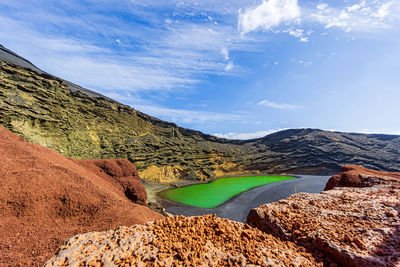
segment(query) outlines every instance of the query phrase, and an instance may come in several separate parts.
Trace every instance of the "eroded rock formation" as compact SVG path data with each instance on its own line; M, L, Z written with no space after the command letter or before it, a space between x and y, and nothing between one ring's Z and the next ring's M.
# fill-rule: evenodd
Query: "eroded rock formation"
M120 227L114 230L103 232L94 232L75 236L66 241L56 256L47 262L46 266L67 266L71 265L98 266L108 265L149 266L242 266L251 264L265 266L318 266L312 255L289 241L282 241L272 235L264 233L257 229L249 227L241 223L235 222L209 215L195 217L174 217L145 224L131 227Z
M116 227L120 225L131 225L159 219L164 217L142 205L134 204L128 195L136 195L136 201L141 203L145 202L146 197L134 166L126 160L112 160L72 161L58 153L42 146L26 142L21 138L0 126L0 265L23 266L43 264L56 250L65 239L78 233L93 231L100 231Z
M342 172L331 177L328 181L324 190L329 190L335 187L370 187L374 185L400 185L400 172L386 172L368 169L361 166L351 165L347 165L342 167Z
M398 173L384 173L366 169L358 166L344 166L342 174L333 176L326 187L330 188L334 185L341 185L356 186L365 188L355 188L337 187L319 194L300 193L280 201L264 205L254 209L248 214L247 223L268 233L272 233L284 240L291 240L308 249L317 259L322 260L326 263L336 263L346 266L400 266L400 190Z

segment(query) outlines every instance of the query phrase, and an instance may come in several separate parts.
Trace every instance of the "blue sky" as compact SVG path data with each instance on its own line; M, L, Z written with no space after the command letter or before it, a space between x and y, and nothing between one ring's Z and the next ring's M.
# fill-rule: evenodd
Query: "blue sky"
M36 1L2 0L0 4L0 43L30 60L44 70L115 99L136 109L179 125L223 137L244 139L258 137L280 129L306 127L355 132L400 133L400 0L329 0L313 1L309 0L203 1L168 0L160 1L97 0L75 1Z

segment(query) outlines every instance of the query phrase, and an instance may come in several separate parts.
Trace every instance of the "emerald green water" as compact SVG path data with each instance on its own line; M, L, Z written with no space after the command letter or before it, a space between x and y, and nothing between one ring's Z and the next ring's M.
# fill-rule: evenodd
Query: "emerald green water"
M294 179L294 177L284 176L254 176L252 177L241 177L221 178L206 184L200 184L167 190L159 193L160 197L188 205L206 208L214 208L225 202L231 198L250 189L267 184L285 180Z

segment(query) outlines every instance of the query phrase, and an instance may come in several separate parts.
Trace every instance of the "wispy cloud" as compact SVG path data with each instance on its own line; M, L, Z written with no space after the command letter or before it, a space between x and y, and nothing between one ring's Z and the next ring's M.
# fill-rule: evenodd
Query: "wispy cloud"
M311 31L306 32L302 29L288 29L290 30L285 30L282 32L287 32L291 35L299 39L300 42L308 42L309 40L310 39L306 36L311 34Z
M155 96L162 93L165 98L170 93L174 94L190 91L203 81L206 75L242 75L244 69L236 63L231 51L252 51L258 42L247 42L255 38L242 37L235 26L236 15L241 1L234 1L228 4L216 4L212 1L206 1L196 4L189 1L164 1L160 2L138 1L122 1L121 5L116 5L111 1L102 1L101 6L95 1L90 0L88 2L70 1L61 7L58 3L38 5L32 3L14 2L0 3L0 7L13 12L0 12L0 37L2 44L12 49L30 60L44 70L93 90L97 91L149 114L177 122L198 122L231 120L239 120L239 115L165 108L161 106ZM116 16L102 15L102 10L133 17L129 20L124 20ZM26 39L31 43L26 46Z
M261 138L267 135L277 132L289 129L291 128L278 128L280 129L267 130L263 131L259 131L244 133L231 132L227 133L214 133L213 135L217 137L222 138L240 140L246 140L258 138ZM326 131L350 132L369 134L378 134L399 135L400 137L400 130L392 130L388 129L382 130L383 129L376 130L368 129L358 130L354 130L346 131L334 129L330 129ZM297 129L305 128L307 127L301 127Z
M241 119L239 115L191 110L182 100L180 108L174 109L163 107L173 105L169 101L174 94L183 95L206 89L204 85L220 79L215 76L241 76L245 78L249 68L254 68L252 52L267 53L266 45L274 34L287 34L301 41L301 47L311 46L313 38L321 37L318 31L313 31L315 26L330 34L332 28L355 31L391 28L400 16L399 2L394 0L352 1L329 1L329 5L319 2L290 0L224 1L204 0L200 1L182 0L151 1L145 0L120 0L117 5L112 0L29 1L0 1L0 39L2 44L27 58L44 70L99 92L152 115L178 122L237 121ZM296 105L265 100L258 104L270 108L292 110L302 108ZM285 69L283 53L272 60L273 64ZM297 63L308 67L319 63L308 59Z
M243 140L247 140L251 139L260 138L265 136L279 131L285 130L288 128L283 128L279 129L271 130L259 131L244 133L240 133L232 132L224 134L222 133L214 133L213 135L217 137L229 139Z
M239 12L238 21L239 29L242 34L258 31L267 31L275 33L288 33L293 36L298 38L302 42L307 42L312 31L305 32L302 28L311 27L317 22L327 29L332 28L337 28L342 29L347 32L356 31L370 32L379 29L387 29L392 27L398 23L400 19L400 2L392 0L380 0L368 1L364 0L351 4L345 4L349 1L344 1L344 6L337 3L333 7L326 3L320 3L314 6L300 6L296 0L263 0L260 4Z
M242 75L244 69L236 63L231 51L251 51L257 44L252 38L242 37L233 23L225 23L231 19L235 19L241 1L234 1L228 4L215 4L212 0L195 4L189 1L165 1L161 2L137 1L125 1L120 5L115 5L110 1L103 1L101 5L93 3L94 10L86 8L89 3L70 1L64 9L55 5L45 8L32 4L25 5L17 1L12 3L0 3L0 7L11 8L13 12L0 14L0 36L4 44L30 59L45 70L93 89L103 91L128 90L133 92L148 91L177 90L193 87L201 82L204 75ZM108 9L116 13L121 12L135 17L140 21L128 23L115 17L102 15L98 8ZM65 34L73 28L74 35ZM30 40L30 46L25 46L26 40ZM71 14L67 13L68 9L75 11ZM125 9L119 8L124 5Z
M174 109L162 107L151 105L136 105L135 107L139 110L165 120L183 123L198 123L215 122L234 121L238 121L242 119L242 116L238 114L233 114L221 113L202 111L186 110L182 109Z
M339 7L332 7L325 3L319 4L314 12L310 13L310 18L315 20L323 24L325 28L340 28L348 32L353 31L368 31L391 27L391 23L396 16L398 16L397 12L400 4L393 1L384 0L378 1L369 1L363 0L355 4Z
M382 134L395 135L399 135L400 137L400 129L396 130L397 129L360 129L362 130L353 131L355 132L369 134Z
M279 103L272 101L267 100L263 100L258 103L258 105L267 107L277 109L289 110L293 110L302 108L301 106L285 103Z

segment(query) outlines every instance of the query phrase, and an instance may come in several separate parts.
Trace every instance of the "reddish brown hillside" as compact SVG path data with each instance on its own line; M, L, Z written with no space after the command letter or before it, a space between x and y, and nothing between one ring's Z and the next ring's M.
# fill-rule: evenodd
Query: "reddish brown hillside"
M137 171L133 164L126 159L96 159L84 160L70 159L74 162L88 169L114 186L113 190L114 189L116 193L122 196L125 196L132 201L138 204L146 204L147 200L147 194L145 189L140 179Z
M142 203L146 201L146 196L135 169L130 163L124 160L107 160L77 161L68 159L56 152L38 145L27 142L0 126L0 265L15 265L42 264L55 253L57 248L65 239L76 234L91 231L99 231L123 225L129 226L135 224L162 218L162 216L144 206L133 203L127 196Z

